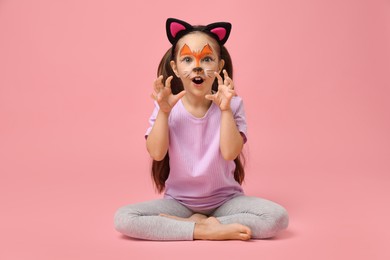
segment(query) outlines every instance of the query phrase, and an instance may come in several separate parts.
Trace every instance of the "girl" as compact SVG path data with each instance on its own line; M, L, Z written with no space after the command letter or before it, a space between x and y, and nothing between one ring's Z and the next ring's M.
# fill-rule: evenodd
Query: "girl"
M241 98L236 96L232 79L232 63L229 54L224 45L230 34L231 24L222 22L210 24L206 26L193 26L181 20L169 18L166 23L167 36L172 45L161 61L158 70L158 77L154 82L154 90L152 97L155 101L156 106L150 119L150 126L146 133L146 147L153 160L152 177L159 192L165 191L162 199L125 206L119 209L115 216L115 228L123 234L135 238L153 240L191 240L195 239L216 240L225 240L229 239L246 240L253 238L269 238L288 226L288 215L284 208L270 201L254 197L245 196L241 184L244 178L244 169L239 157L246 139L246 124L243 104Z

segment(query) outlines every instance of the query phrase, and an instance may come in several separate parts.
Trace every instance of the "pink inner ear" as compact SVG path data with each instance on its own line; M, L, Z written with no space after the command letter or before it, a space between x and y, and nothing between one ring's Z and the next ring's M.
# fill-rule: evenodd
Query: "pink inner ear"
M175 37L177 33L183 30L185 30L185 27L183 25L176 22L172 22L170 25L170 30L173 37Z
M211 30L210 31L218 36L219 40L221 40L225 37L226 33L226 29L222 27L218 27L216 28L215 28Z

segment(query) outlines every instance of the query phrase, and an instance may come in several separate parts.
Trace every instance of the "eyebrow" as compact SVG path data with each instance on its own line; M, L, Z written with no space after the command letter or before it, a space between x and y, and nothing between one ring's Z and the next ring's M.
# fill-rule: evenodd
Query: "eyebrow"
M191 51L191 50L187 44L184 44L184 45L180 52L180 56L184 56L188 55L190 56L194 56L198 59L199 59L207 55L212 54L213 54L213 52L209 44L207 44L203 47L201 51Z

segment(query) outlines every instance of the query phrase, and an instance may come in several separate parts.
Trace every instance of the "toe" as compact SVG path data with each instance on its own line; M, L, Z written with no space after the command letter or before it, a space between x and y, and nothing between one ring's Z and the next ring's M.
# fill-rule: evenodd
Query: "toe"
M250 235L245 233L240 233L239 238L242 240L249 240L250 239Z

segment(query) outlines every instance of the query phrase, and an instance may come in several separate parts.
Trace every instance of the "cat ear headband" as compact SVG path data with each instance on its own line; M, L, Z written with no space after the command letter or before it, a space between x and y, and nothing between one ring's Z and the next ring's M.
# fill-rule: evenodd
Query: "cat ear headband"
M218 42L221 45L225 44L230 34L231 28L231 24L227 22L218 22L207 25L202 29L195 28L191 25L183 21L173 18L168 18L166 22L166 30L168 39L172 45L176 45L177 41L183 36L188 33L194 31L200 31L205 32L214 37Z

